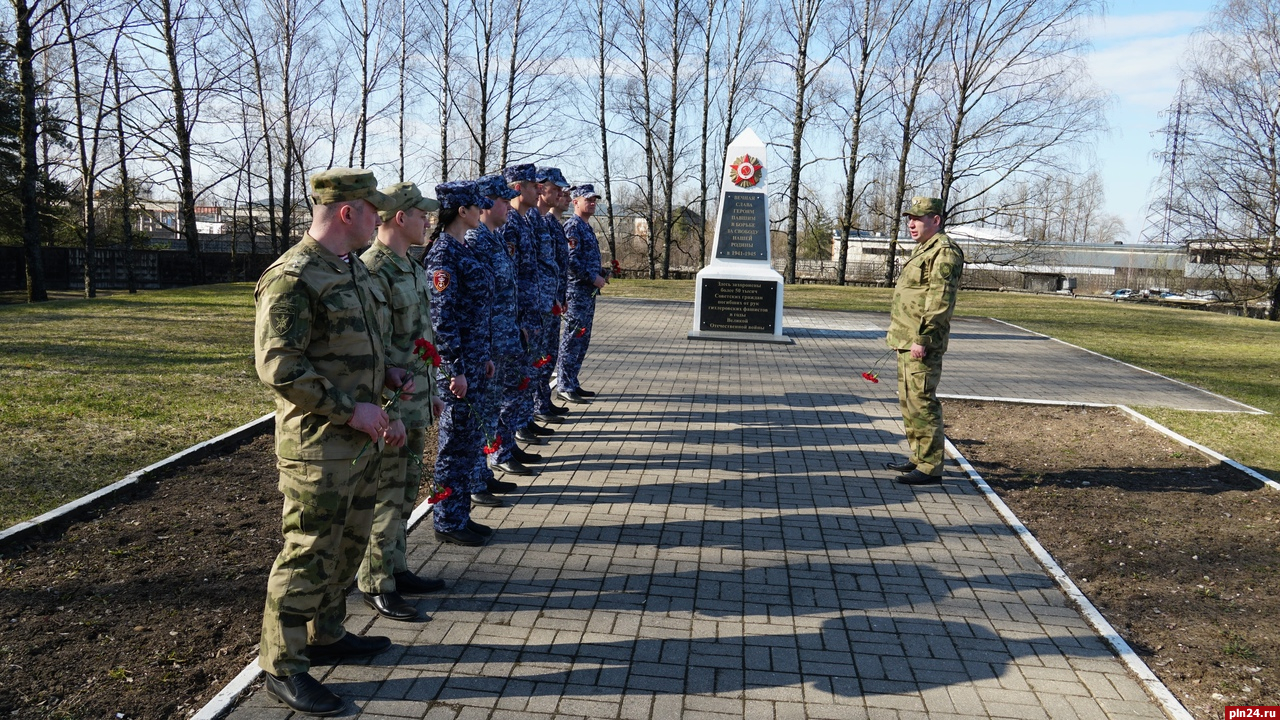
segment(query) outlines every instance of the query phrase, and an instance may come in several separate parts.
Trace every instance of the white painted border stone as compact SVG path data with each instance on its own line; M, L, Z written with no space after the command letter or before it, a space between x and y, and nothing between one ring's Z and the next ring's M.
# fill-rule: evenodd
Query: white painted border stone
M993 321L1085 352L1123 365L1136 370L1159 377L1187 388L1203 392L1227 402L1246 408L1244 411L1220 411L1214 410L1202 411L1192 410L1192 412L1244 412L1250 414L1269 415L1270 413L1225 396L1161 374L1145 368L1125 362L1045 334L1033 331L1015 324L995 318L987 318Z
M1195 720L1176 697L1150 669L1061 568L1055 560L952 443L948 438L945 443L946 451L956 460L993 507L1050 575L1065 594L1078 606L1087 622L1111 647L1129 669L1141 682L1149 694L1157 701L1168 716L1174 720Z
M18 523L0 533L0 546L37 531L44 526L80 511L94 506L156 472L178 463L199 458L224 443L260 432L262 426L273 422L274 411L216 437L189 447L175 454L132 473L117 482L61 506L30 520Z

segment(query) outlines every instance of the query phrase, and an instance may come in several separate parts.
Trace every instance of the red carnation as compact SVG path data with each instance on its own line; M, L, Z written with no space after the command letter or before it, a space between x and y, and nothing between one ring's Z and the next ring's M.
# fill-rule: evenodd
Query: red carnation
M616 258L611 260L611 264L615 275L621 275L622 269L619 262Z
M541 368L545 366L551 362L551 356L552 355L548 354L533 363L534 368Z
M497 435L492 441L484 446L483 449L484 454L491 455L497 452L500 448L502 443L501 436Z
M562 315L564 311L562 306L557 302L553 303L552 312L553 316L558 317Z
M861 374L864 379L873 383L879 383L879 378L877 373L868 371Z
M530 383L530 377L524 377L519 385L517 389L519 391L523 391L527 389Z
M579 338L584 336L586 332L586 328L584 325L583 327L579 327L574 336Z
M452 494L452 488L446 487L429 496L428 503L435 504L451 496Z

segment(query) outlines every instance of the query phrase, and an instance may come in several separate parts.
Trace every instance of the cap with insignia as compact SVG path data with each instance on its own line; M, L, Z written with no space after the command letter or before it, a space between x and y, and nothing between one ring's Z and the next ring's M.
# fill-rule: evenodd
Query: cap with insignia
M434 212L440 209L440 202L433 198L425 197L415 183L409 182L402 182L381 189L380 192L389 197L392 203L391 207L382 211L385 221L397 212L414 208L420 209L426 212Z
M510 200L518 196L519 193L509 187L502 175L498 174L483 176L477 182L480 192L487 197L492 198L501 198L506 200Z
M511 183L529 181L536 181L536 169L535 164L520 164L508 166L501 172L506 182Z
M391 209L393 200L377 189L377 182L374 174L371 170L356 168L332 168L310 176L311 200L317 205L325 205L357 200L367 200L379 211Z
M435 185L436 195L443 209L447 210L459 208L465 206L475 206L481 209L490 209L493 205L493 201L481 193L475 181L453 181Z
M570 184L565 177L559 168L551 168L553 177L553 182L559 187L563 189L569 189Z
M906 216L914 216L919 217L933 215L942 216L944 211L942 199L919 196L914 196L902 215Z
M569 183L565 179L560 169L552 167L536 167L535 180L540 183L551 183L563 188L569 187Z
M580 198L597 199L601 197L594 189L593 184L581 184L570 189L570 194L572 198L576 199Z

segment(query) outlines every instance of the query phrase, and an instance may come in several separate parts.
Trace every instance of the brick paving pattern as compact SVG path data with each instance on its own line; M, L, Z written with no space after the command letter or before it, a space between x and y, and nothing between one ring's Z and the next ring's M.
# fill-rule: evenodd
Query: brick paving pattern
M410 535L411 567L449 581L447 592L415 600L432 622L408 624L383 620L354 600L348 626L390 636L397 646L371 660L314 670L364 718L490 718L761 719L1160 718L1164 716L966 479L953 469L942 486L914 490L895 485L882 465L904 451L891 364L877 386L857 378L883 351L884 316L792 311L786 320L796 346L686 341L692 313L688 304L605 299L582 381L602 396L560 429L541 474L509 497L511 507L476 511L498 534L482 549L438 545L425 522ZM289 717L283 707L259 689L230 716L236 720ZM958 365L977 361L979 347L965 338L956 343ZM1056 342L1037 351L1050 368L1052 351L1070 350ZM1013 352L1034 340L1000 339ZM958 334L986 326L964 321Z

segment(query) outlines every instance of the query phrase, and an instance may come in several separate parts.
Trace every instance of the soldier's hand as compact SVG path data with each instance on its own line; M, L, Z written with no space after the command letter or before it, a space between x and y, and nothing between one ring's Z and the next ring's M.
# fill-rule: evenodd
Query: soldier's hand
M928 352L924 346L917 344L913 344L910 349L911 358L918 360L923 360Z
M390 423L388 416L378 405L370 403L356 403L352 417L348 422L348 426L366 434L375 442L382 438Z
M492 360L486 362L485 369L485 377L490 379L493 378L496 372L496 366Z
M608 282L606 278L600 275L597 275L593 282L594 287L598 289L602 289Z
M387 368L384 383L386 388L394 390L398 389L405 395L412 394L415 387L413 374L406 369L400 368Z
M407 433L402 421L398 419L390 423L384 434L384 438L388 446L395 448L403 447L407 438Z
M468 385L465 375L457 375L450 379L449 388L456 398L462 399L466 396Z
M437 397L432 397L431 402L432 414L434 418L439 418L442 414L445 408L445 404L443 400Z

